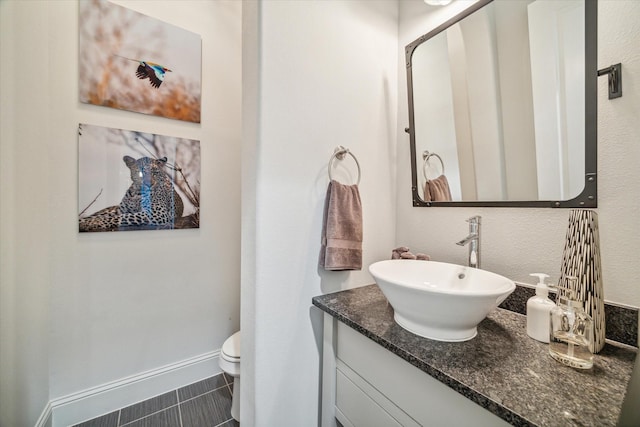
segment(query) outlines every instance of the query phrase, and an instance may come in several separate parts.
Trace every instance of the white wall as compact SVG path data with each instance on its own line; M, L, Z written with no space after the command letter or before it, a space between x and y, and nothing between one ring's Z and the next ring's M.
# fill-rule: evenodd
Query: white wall
M640 168L636 165L640 154L640 125L637 119L640 109L640 54L640 30L636 24L640 19L640 3L633 1L600 1L599 5L598 66L602 68L618 62L623 64L623 97L612 101L607 100L606 79L601 77L598 84L598 158L599 218L605 297L609 301L640 306L640 289L637 285L640 268L635 240L640 230L638 215L640 208ZM558 277L569 211L565 209L447 208L413 208L411 204L409 158L407 136L400 130L407 124L406 81L403 74L399 80L398 153L399 165L407 165L398 168L397 217L397 243L431 254L433 259L458 263L466 263L467 249L457 246L454 242L465 236L468 230L465 218L479 213L483 218L483 267L508 276L518 281L530 283L530 272L547 272L555 281ZM443 16L437 22L424 11L424 4L416 1L401 1L399 47L405 45L445 20ZM399 57L399 68L404 70L404 59ZM442 9L451 9L456 2Z
M2 201L2 411L2 426L32 425L48 400L53 400L113 381L216 351L230 334L239 328L240 250L241 3L234 1L151 2L121 1L116 2L203 36L202 124L194 124L78 103L78 3L74 1L30 1L26 2L2 2ZM77 124L84 123L200 139L202 159L201 229L189 230L77 234ZM163 385L149 392L161 393Z
M252 111L245 107L245 153L255 153L255 169L244 168L243 180L256 188L249 194L243 194L243 229L255 230L255 236L247 236L247 241L255 241L255 248L243 247L242 301L243 307L243 342L254 346L248 355L243 343L243 372L253 372L251 391L243 385L241 423L256 426L315 426L318 414L322 317L310 304L313 296L373 282L366 268L358 272L327 272L318 269L322 212L328 179L327 164L335 146L341 144L350 148L359 159L362 170L361 192L364 217L363 267L389 256L394 242L395 189L397 89L397 1L326 1L302 2L293 0L244 5L257 18L259 41L252 36L255 56L250 62L246 56L242 71L256 83L257 102ZM348 157L336 168L335 177L344 182L354 178L355 166ZM244 268L244 261L256 263Z
M46 66L48 57L46 38L49 26L47 11L35 2L0 2L0 149L0 426L33 426L49 400L49 373L48 344L51 247L46 243L51 231L50 221L44 210L48 205L47 183L54 167L48 160L48 150L50 122L48 115L50 108L45 101L49 90L48 79L42 77L42 69L33 67L34 61Z

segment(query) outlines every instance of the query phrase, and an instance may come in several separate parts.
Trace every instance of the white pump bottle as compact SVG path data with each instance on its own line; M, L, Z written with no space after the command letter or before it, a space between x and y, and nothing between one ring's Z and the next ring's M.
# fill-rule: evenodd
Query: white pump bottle
M544 280L549 277L547 274L539 273L533 273L529 275L538 277L539 281L536 287L536 295L530 298L527 302L527 334L531 337L537 340L545 343L549 343L550 337L550 311L556 306L548 297L549 288Z

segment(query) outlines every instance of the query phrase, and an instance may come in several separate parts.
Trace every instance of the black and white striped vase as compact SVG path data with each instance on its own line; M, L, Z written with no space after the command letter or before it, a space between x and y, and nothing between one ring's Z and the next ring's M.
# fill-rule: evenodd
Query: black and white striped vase
M594 334L591 351L597 354L605 345L605 323L604 300L597 213L592 210L575 209L570 212L569 222L566 237L561 268L561 277L573 276L578 279L572 286L578 300L583 301L585 312L592 317L594 324L593 330Z

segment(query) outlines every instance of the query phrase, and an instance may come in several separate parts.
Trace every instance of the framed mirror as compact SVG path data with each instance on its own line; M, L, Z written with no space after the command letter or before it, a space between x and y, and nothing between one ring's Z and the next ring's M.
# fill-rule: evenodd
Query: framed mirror
M468 9L406 46L409 118L413 206L572 207L597 207L597 0L480 0Z

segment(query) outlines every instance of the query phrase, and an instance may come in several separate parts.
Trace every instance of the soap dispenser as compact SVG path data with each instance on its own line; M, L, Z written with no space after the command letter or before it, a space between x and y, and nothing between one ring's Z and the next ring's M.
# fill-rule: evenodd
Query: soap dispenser
M549 289L544 280L549 277L547 274L539 273L533 273L529 275L538 277L539 282L536 287L536 295L530 298L527 302L527 308L526 312L527 318L527 334L531 337L537 340L545 343L549 343L550 335L550 312L555 306L554 302L549 299L548 295Z
M582 369L589 369L593 367L593 354L591 350L593 343L593 319L584 311L583 304L577 297L573 287L558 285L558 304L550 311L550 338L549 353L555 360L572 367ZM578 280L574 277L566 277L565 281Z

